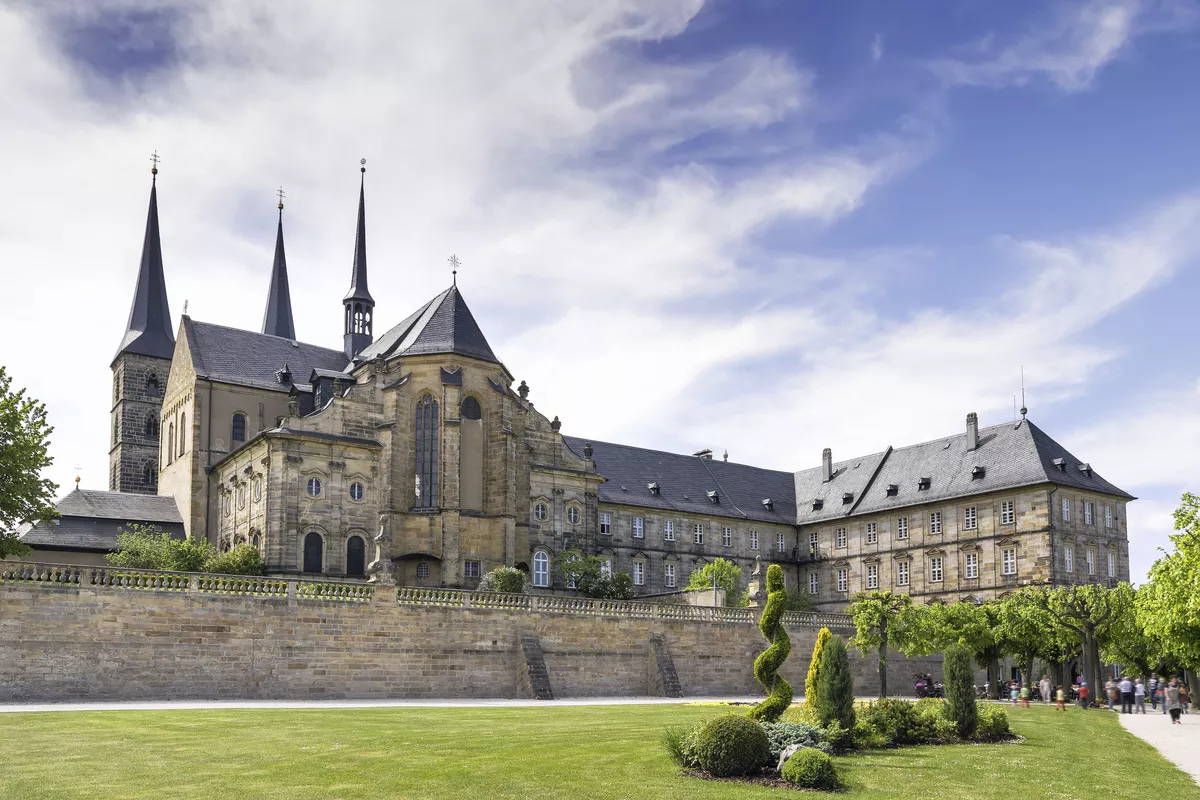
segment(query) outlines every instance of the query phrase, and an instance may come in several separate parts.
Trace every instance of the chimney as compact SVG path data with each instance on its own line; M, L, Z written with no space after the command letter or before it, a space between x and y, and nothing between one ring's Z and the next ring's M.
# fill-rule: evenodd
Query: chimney
M832 459L832 453L831 448L824 448L822 454L822 478L823 482L829 482L832 478L833 474Z
M967 450L972 451L977 450L979 437L978 420L976 412L969 412L966 419L967 439Z

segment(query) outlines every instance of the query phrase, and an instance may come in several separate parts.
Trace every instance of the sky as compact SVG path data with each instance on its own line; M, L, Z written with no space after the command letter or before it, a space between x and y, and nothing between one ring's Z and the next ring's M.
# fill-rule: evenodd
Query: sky
M495 351L544 414L561 417L565 434L688 453L708 447L734 461L791 471L818 465L823 446L838 460L959 432L970 410L986 425L1011 421L1023 384L1030 419L1139 500L1129 505L1131 571L1136 583L1168 542L1179 494L1200 488L1200 369L1193 312L1200 293L1200 9L1194 0L909 0L587 0L442 0L436 3L92 0L0 3L0 364L48 408L54 431L50 477L64 487L106 488L111 362L124 330L142 243L152 150L160 154L159 201L166 280L175 327L185 303L194 319L259 330L269 281L280 185L298 338L340 348L341 300L349 285L360 160L366 158L368 259L380 333L450 284L449 255L460 258L459 286Z

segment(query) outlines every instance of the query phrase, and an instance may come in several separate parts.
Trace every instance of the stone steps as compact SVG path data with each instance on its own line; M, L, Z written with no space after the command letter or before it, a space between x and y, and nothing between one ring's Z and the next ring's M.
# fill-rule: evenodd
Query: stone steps
M684 697L674 663L663 636L655 635L650 638L654 666L657 670L657 679L656 684L661 687L662 696L674 698Z
M539 700L554 700L552 688L539 639L531 634L522 634L521 639L521 646L528 678L530 691L533 698Z

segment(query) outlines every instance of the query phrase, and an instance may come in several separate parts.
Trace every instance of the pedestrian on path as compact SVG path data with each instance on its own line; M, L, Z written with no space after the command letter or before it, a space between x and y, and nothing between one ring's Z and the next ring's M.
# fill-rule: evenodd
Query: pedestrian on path
M1121 704L1121 713L1133 713L1133 707L1135 692L1133 683L1128 676L1122 676L1118 686L1120 692Z
M1031 690L1028 685L1022 685L1019 691L1019 697L1023 708L1030 708L1030 698Z
M1039 684L1039 689L1042 701L1046 704L1049 705L1052 701L1053 686L1047 675L1043 675Z
M1188 688L1186 683L1182 679L1179 684L1180 688L1181 712L1183 714L1188 714L1188 707L1190 703L1190 698Z
M1157 710L1159 698L1158 692L1159 688L1159 680L1156 674L1152 673L1147 685L1148 693L1151 698L1152 710Z
M1020 688L1017 682L1014 681L1010 683L1010 697L1013 707L1017 707L1020 693Z
M1086 681L1081 681L1078 691L1078 696L1080 707L1084 709L1088 708L1088 696L1089 690Z
M1165 691L1165 700L1164 705L1171 717L1172 724L1181 724L1180 718L1181 710L1181 694L1178 682L1173 678Z
M1146 688L1140 678L1136 681L1134 694L1135 704L1134 708L1136 713L1146 714L1145 707Z
M1107 700L1107 704L1108 710L1112 711L1119 698L1118 694L1119 690L1116 681L1110 678L1105 685Z
M1065 707L1066 695L1062 685L1058 685L1056 689L1056 710L1065 712Z

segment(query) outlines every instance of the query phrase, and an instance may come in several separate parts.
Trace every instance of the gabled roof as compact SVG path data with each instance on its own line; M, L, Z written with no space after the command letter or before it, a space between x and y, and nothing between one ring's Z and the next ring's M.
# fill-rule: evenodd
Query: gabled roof
M452 286L431 300L399 324L390 329L356 356L364 361L379 356L384 358L406 355L453 353L496 363L500 363L492 351L476 321L456 286Z
M863 495L888 453L886 451L833 463L831 481L823 481L822 467L811 468L794 473L795 496L798 521L803 523L816 522L848 515Z
M607 479L599 488L600 501L698 515L704 515L789 524L794 524L796 517L792 474L740 464L609 443L592 441L593 455L599 473ZM566 436L565 441L572 451L582 457L586 439ZM652 483L658 483L658 494L653 493L647 486ZM719 502L714 503L707 494L715 490ZM773 507L769 511L763 504L763 499L770 499Z
M20 534L21 540L30 546L53 549L96 551L110 551L115 549L117 537L127 522L154 524L174 538L182 539L184 535L182 518L172 497L76 489L58 501L56 506L61 518L25 528Z
M341 373L348 364L343 352L270 335L196 321L184 315L182 324L197 376L220 382L282 392L288 392L291 384L281 384L275 374L286 363L295 377L309 377L314 369L325 369Z
M141 260L126 330L113 361L124 352L167 359L172 359L175 343L168 304L162 258L155 179L152 183Z

